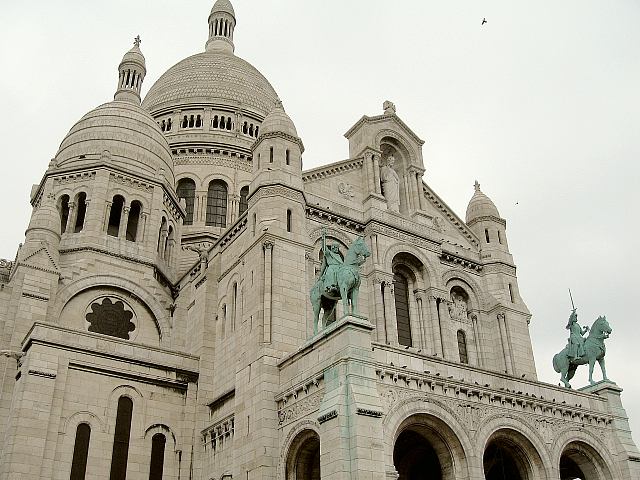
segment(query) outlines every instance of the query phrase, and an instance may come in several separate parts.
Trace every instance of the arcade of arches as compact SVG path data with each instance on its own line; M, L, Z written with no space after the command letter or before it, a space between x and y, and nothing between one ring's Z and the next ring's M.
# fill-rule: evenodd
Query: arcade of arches
M397 430L392 457L398 480L455 480L476 478L470 475L465 449L455 433L443 420L428 414L415 414L406 419ZM545 466L541 457L532 443L523 434L509 428L502 428L492 433L484 445L484 449L481 453L483 478L487 480L543 480L553 478L548 475L549 466ZM321 480L320 459L321 441L318 433L310 429L306 429L296 435L288 450L284 479L289 480ZM602 459L595 449L582 442L571 442L564 449L557 467L561 480L614 480Z

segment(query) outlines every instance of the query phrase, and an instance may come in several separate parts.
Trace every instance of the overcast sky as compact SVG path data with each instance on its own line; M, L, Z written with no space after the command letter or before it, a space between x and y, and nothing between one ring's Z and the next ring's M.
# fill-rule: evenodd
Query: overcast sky
M531 332L540 380L556 384L560 376L551 368L551 357L566 344L566 323L570 309L567 287L571 287L582 324L591 324L599 314L606 314L614 332L607 343L608 376L624 389L623 398L636 439L640 439L640 387L637 356L638 323L633 272L640 270L638 217L640 168L640 61L640 3L634 0L495 1L283 0L233 0L238 24L235 32L236 54L252 63L268 78L280 96L305 144L305 169L348 158L348 148L343 135L363 114L380 115L384 99L395 102L398 114L424 141L425 181L463 218L476 178L507 221L507 236L517 265L520 292L532 313ZM113 98L119 61L140 33L148 71L143 94L166 69L186 56L203 51L208 32L207 19L213 0L85 1L32 0L25 2L2 0L3 24L0 33L0 84L5 112L0 118L4 179L0 194L3 227L0 239L0 257L12 259L28 225L30 185L38 182L69 128L87 111ZM586 367L582 367L573 383L576 388L586 384Z

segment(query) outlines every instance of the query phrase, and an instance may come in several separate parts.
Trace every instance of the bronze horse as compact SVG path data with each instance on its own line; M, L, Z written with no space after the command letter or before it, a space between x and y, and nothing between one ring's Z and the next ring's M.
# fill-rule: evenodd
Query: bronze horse
M564 349L553 357L553 365L556 372L561 373L561 380L566 388L571 388L569 382L573 377L578 366L589 363L589 380L590 384L594 384L593 377L593 371L596 359L599 363L603 374L603 380L608 380L606 373L604 357L606 352L604 341L611 334L612 330L604 316L600 316L593 324L589 334L584 343L584 348L585 354L575 360L569 357L568 353L569 345Z
M320 309L324 310L322 325L326 326L333 313L338 300L342 300L344 314L357 314L358 304L358 294L361 281L359 272L359 268L371 254L363 238L359 237L348 249L343 262L339 267L336 275L338 290L331 289L331 285L325 285L322 276L317 280L310 292L310 299L313 307L314 323L314 335L318 333L318 325Z

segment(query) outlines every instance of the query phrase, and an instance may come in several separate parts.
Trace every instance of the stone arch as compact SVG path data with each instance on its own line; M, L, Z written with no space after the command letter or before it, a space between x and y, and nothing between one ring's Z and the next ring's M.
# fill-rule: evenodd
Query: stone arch
M320 241L322 237L322 233L323 229L326 229L326 235L340 241L345 247L349 245L353 240L349 235L345 234L342 230L328 226L321 226L323 227L318 227L312 230L308 234L312 241L313 246Z
M215 173L212 173L202 178L201 188L208 188L211 182L217 180L224 181L227 185L227 189L229 193L235 191L235 183L232 177L220 171L216 171Z
M470 453L474 451L473 445L465 427L459 423L457 416L449 407L440 401L423 397L410 397L393 406L383 420L384 440L385 462L388 468L394 465L393 453L396 442L402 430L410 425L412 421L429 421L431 428L438 427L441 431L443 444L449 452L452 460L449 471L452 479L466 479L470 478L469 468L467 462ZM441 453L444 453L443 446L440 446Z
M393 261L399 253L408 253L414 256L421 262L426 274L425 283L428 281L430 287L441 287L437 270L424 253L424 251L412 244L405 242L396 242L384 252L382 262L385 271L391 272L393 268Z
M286 478L286 470L288 457L295 440L299 435L305 431L313 431L320 437L320 430L319 425L315 420L305 419L295 424L288 433L282 445L280 456L277 469L278 470L278 474L277 478L285 480Z
M482 294L483 291L478 282L465 272L454 270L449 270L442 275L442 280L444 288L448 294L453 286L458 286L464 289L469 296L472 303L473 310L477 310L486 311L487 304Z
M87 423L91 427L92 431L97 430L101 432L106 432L106 426L102 419L92 412L88 411L79 411L64 419L60 432L63 434L74 431L71 429L81 423Z
M551 480L551 465L550 456L541 435L522 420L499 412L482 420L480 429L475 434L475 444L482 449L476 452L478 458L483 460L488 448L496 445L507 450L515 459L523 480Z
M80 293L91 288L110 287L123 290L130 293L133 297L140 301L152 314L159 332L161 342L171 339L171 326L168 313L157 299L140 285L125 278L113 275L94 275L96 276L87 277L80 279L66 286L58 292L58 299L53 314L53 318L60 318L60 314L65 305L74 297Z
M616 467L616 463L610 455L610 448L597 436L586 430L579 430L571 429L559 434L555 439L552 449L554 453L554 465L559 471L562 464L562 459L566 455L579 467L586 478L583 480L611 480L622 477Z
M385 138L390 138L394 140L397 144L402 146L406 151L408 155L408 159L413 163L417 162L418 157L417 153L412 146L412 142L403 135L394 130L388 129L383 129L378 132L375 139L375 145L380 149L382 143Z
M166 424L155 424L148 427L145 431L143 437L144 453L151 458L152 447L153 443L153 437L158 434L164 435L166 441L165 448L165 452L163 462L163 479L171 480L177 478L178 468L175 452L180 449L174 433ZM145 461L142 464L144 470L143 474L147 476L150 468L150 462Z

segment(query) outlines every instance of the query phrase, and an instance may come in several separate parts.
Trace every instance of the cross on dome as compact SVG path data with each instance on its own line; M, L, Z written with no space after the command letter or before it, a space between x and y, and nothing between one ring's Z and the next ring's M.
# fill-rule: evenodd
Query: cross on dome
M134 39L134 46L139 47L140 47L141 42L142 42L140 37L138 34Z
M480 191L480 183L476 180L474 184L475 191L478 192Z

